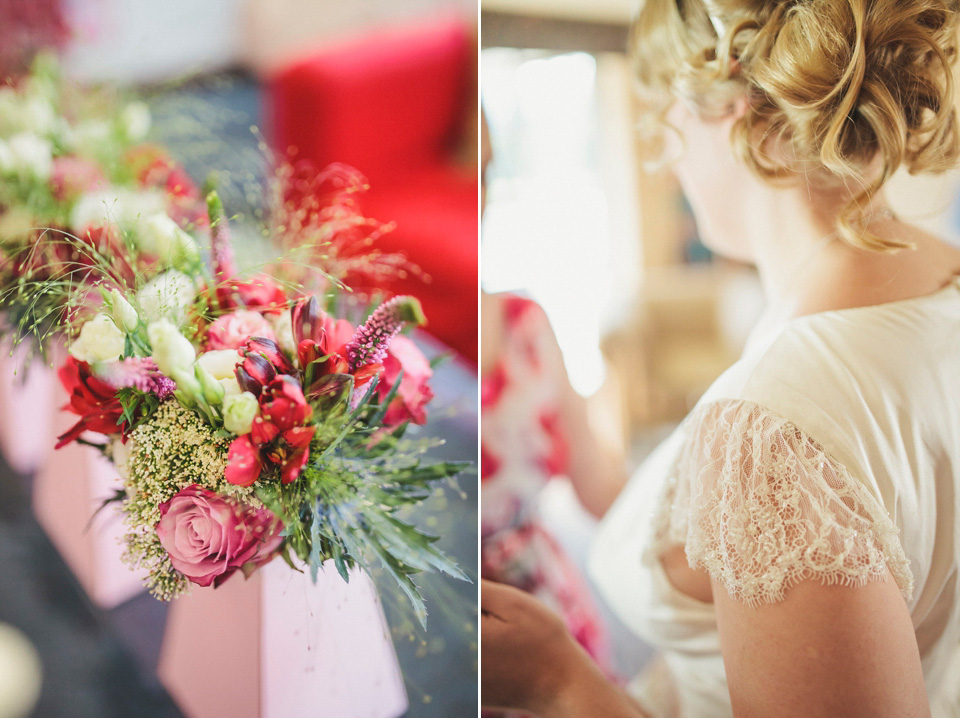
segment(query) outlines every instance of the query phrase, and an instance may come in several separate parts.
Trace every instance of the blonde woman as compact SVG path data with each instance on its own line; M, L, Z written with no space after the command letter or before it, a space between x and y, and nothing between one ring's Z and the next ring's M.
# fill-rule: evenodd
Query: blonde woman
M712 386L685 422L644 464L604 518L591 558L593 578L627 625L660 649L660 658L624 690L605 680L544 607L520 593L488 583L483 586L482 700L485 704L526 708L542 716L762 717L960 715L960 285L960 251L892 215L882 195L884 184L896 169L939 172L956 164L958 143L952 70L958 26L957 3L931 0L645 0L635 25L638 76L652 115L663 121L665 148L692 204L704 239L719 253L757 264L770 306L739 361Z

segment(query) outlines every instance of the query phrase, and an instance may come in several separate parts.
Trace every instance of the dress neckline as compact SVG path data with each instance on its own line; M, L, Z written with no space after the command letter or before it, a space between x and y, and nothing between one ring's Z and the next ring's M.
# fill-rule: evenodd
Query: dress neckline
M805 325L818 321L886 311L893 311L924 302L938 300L946 296L952 291L960 290L960 272L950 277L945 284L932 292L876 304L825 310L785 318L764 326L765 317L761 316L748 340L742 356L752 353L752 348L767 346L791 327ZM758 335L757 330L761 330Z
M850 312L857 312L871 310L895 309L924 301L938 298L952 289L960 289L960 272L951 276L943 285L931 292L895 300L873 304L818 311L787 318L783 324L819 316L841 315Z

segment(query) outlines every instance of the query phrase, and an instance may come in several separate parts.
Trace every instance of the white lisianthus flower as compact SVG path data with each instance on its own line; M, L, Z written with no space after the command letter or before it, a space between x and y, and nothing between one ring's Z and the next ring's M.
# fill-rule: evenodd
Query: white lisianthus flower
M82 326L79 337L70 345L69 352L80 361L91 363L102 361L116 360L123 354L125 346L125 336L109 316L101 313L97 315Z
M239 395L242 391L240 386L235 376L231 376L231 377L218 380L221 385L224 389L225 396L234 396Z
M253 422L259 412L259 404L257 399L251 392L243 392L238 395L229 395L224 398L223 405L223 414L224 428L238 436L250 433Z
M190 277L176 270L169 270L154 278L137 292L136 302L140 309L140 315L148 323L167 317L179 325L183 323L188 308L194 300L196 289L194 282Z
M53 148L50 142L30 132L22 132L9 139L7 144L12 160L12 169L23 176L45 180L49 178L52 172L53 160L52 156Z
M145 138L151 126L151 115L147 106L142 102L132 102L123 109L120 115L120 121L122 129L127 138L132 141L137 142Z
M243 357L236 349L229 349L227 350L215 350L206 352L200 355L197 359L197 363L210 374L213 378L218 380L235 379L235 367L243 361Z
M147 333L153 352L152 357L163 374L176 380L176 374L193 374L193 365L196 355L193 345L182 335L177 327L165 317L148 324Z
M111 293L111 298L112 316L117 326L122 328L128 332L134 332L139 322L138 314L134 308L118 290L112 288Z
M197 257L199 253L196 243L192 237L186 232L171 218L163 212L158 212L147 217L138 224L135 237L137 246L140 251L170 261L184 260Z
M82 195L75 202L70 213L70 226L80 231L86 228L103 225L108 222L117 224L124 230L134 227L140 219L163 211L165 204L164 195L155 191L133 191L125 188L109 187L104 189Z

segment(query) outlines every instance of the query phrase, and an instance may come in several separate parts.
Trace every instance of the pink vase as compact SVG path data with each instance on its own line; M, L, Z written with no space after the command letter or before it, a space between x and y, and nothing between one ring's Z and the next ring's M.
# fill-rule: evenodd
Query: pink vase
M102 508L104 501L122 487L116 468L96 449L74 443L53 451L57 436L68 430L78 419L77 415L64 411L54 410L47 439L49 452L33 477L33 508L37 519L90 597L99 605L108 609L116 606L143 591L143 575L130 569L122 560L124 527L118 504L114 503ZM67 394L54 373L48 372L50 379L50 405L58 409L68 402ZM93 434L87 437L97 441L97 435Z
M0 447L7 462L15 471L24 474L31 474L41 466L53 450L54 443L53 420L57 408L54 396L59 383L55 373L38 358L28 361L23 345L12 350L7 343L0 347Z
M277 558L247 579L237 574L215 590L194 587L190 594L174 600L170 608L158 675L189 718L285 718L302 714L341 718L398 718L408 707L401 673L380 604L370 578L356 570L347 584L329 563L314 585L308 573L298 573Z

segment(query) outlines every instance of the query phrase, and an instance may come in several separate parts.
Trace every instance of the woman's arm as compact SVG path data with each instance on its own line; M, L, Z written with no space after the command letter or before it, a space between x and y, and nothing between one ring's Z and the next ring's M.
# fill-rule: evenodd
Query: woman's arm
M567 474L581 504L595 517L602 517L619 494L627 480L626 462L622 450L617 449L619 442L611 440L602 440L590 422L587 400L574 390L563 367L562 353L552 333L550 351L555 351L561 371L558 383L560 429L568 441L569 451Z
M565 369L563 355L546 315L540 306L526 300L520 300L525 308L524 317L533 323L525 325L524 332L534 337L540 365L548 374L556 397L558 439L563 441L567 451L566 471L581 504L594 516L603 516L626 482L627 475L624 457L618 441L603 441L599 439L589 420L586 400L573 389ZM505 298L501 295L482 293L481 319L482 323L481 370L485 376L491 373L503 355L506 338L509 332L504 303L518 300Z
M843 718L849 716L869 716L873 718L908 718L930 716L916 640L909 613L895 581L888 572L886 579L855 587L822 584L813 580L803 581L790 589L782 601L751 608L731 598L721 583L712 584L725 667L736 718L764 718L775 715L779 718Z

